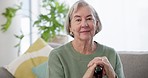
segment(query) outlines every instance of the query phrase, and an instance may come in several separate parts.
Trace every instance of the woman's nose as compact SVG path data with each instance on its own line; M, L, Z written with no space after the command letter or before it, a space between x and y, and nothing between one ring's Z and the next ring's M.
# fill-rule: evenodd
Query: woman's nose
M81 24L83 26L88 26L88 24L86 20L83 20Z

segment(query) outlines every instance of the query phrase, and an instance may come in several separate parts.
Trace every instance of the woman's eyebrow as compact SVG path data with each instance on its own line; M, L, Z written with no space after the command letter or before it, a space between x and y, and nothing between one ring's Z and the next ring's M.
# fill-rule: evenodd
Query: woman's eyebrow
M80 18L82 16L78 15L74 15L74 18ZM85 16L87 17L92 17L91 13L90 15Z
M90 15L86 16L88 17L92 17L91 13Z
M75 15L74 18L81 17L80 15Z
M71 17L71 20L76 18L80 18L82 16L78 15L73 15L75 16Z

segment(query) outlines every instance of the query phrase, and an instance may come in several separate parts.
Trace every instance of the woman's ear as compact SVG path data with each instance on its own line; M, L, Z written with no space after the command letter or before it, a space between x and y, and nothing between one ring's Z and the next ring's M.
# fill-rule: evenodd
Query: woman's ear
M100 25L99 24L99 21L97 19L96 21L96 26Z
M71 27L68 29L70 30L69 33L73 38L74 36L73 31Z
M99 21L96 21L96 29L98 29L99 23Z
M95 24L96 24L96 29L95 34L98 33L99 29L99 21L97 20Z
M73 31L71 27L71 24L69 27L69 31L72 32Z

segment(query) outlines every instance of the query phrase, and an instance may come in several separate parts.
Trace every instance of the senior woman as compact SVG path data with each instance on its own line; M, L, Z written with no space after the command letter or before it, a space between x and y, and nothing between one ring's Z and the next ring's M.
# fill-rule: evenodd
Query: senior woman
M82 0L79 0L71 7L68 13L65 26L68 33L68 34L74 38L73 40L59 47L52 50L49 56L48 63L48 78L94 78L94 73L96 66L100 65L103 69L103 74L102 72L103 78L124 78L124 75L121 61L119 56L115 51L114 49L98 43L99 42L93 41L93 37L101 30L101 23L99 19L98 15L94 8L86 2Z

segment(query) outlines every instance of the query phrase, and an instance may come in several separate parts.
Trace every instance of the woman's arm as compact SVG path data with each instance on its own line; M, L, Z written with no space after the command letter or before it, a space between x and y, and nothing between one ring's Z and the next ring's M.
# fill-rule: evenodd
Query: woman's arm
M125 78L124 74L123 69L122 63L119 55L117 53L116 58L116 66L115 70L117 77L118 78Z
M47 78L64 78L64 72L62 68L62 65L57 55L55 53L57 52L51 51L50 56L49 54L48 65L48 69L47 71L48 73L47 72L48 76Z

